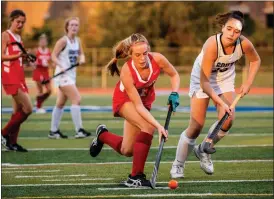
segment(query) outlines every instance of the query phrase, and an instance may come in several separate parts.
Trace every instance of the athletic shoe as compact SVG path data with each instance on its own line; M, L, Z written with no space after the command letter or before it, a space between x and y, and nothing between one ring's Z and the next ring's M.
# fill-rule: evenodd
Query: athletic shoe
M99 124L97 127L96 132L96 137L92 142L90 146L90 154L92 157L96 157L101 151L104 144L104 143L99 140L99 137L103 132L108 131L106 127L107 126L103 124Z
M42 108L38 108L37 110L36 108L36 113L39 114L45 114L46 112L46 110Z
M183 166L181 165L172 165L172 167L170 171L171 178L184 178L184 164Z
M14 144L9 145L9 150L13 151L22 152L28 152L28 150L24 148L20 145L16 143Z
M194 153L196 157L200 160L200 166L201 168L206 174L211 175L213 174L214 170L213 163L211 159L211 155L206 153L202 153L200 150L200 146L202 145L199 145L194 147Z
M128 179L125 183L125 186L134 188L143 187L152 187L150 181L146 179L146 175L144 174L137 174L136 176L132 176L130 175L129 174Z
M60 132L60 130L55 131L57 132L52 132L51 130L48 136L48 138L53 139L58 139L62 138L65 139L69 137L65 135Z
M92 135L91 134L91 133L86 131L86 130L82 128L81 127L77 133L76 132L75 138L84 138Z

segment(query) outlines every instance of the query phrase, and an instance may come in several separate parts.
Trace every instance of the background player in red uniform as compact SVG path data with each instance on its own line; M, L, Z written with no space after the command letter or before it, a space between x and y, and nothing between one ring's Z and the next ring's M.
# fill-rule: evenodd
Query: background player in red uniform
M154 84L160 74L161 68L170 77L172 88L172 92L167 101L172 103L174 112L179 104L179 98L178 91L180 83L180 79L176 70L162 54L154 52L150 52L150 46L146 38L140 34L134 34L119 42L114 48L114 57L107 66L112 74L116 73L120 76L120 80L116 85L113 97L113 112L115 117L122 117L125 119L123 136L116 135L108 131L106 125L98 125L96 132L97 137L93 141L90 147L90 155L96 157L100 152L104 143L110 146L116 151L121 154L129 157L133 156L133 164L132 171L124 185L131 187L146 186L150 186L150 182L146 178L144 171L145 164L151 144L155 127L159 133L159 139L162 135L167 137L168 133L160 123L154 118L150 112L151 106L155 98ZM130 58L123 66L120 73L117 67L117 59L126 58Z
M21 10L13 10L10 15L10 24L9 29L2 33L2 45L1 74L2 84L6 94L12 96L12 103L14 111L9 121L6 125L1 131L1 142L7 149L17 151L24 152L28 151L17 143L17 139L21 124L25 121L32 112L32 106L30 98L28 94L28 89L25 80L24 71L22 63L23 54L20 50L17 45L11 45L12 42L20 42L22 45L21 37L20 35L26 21L26 17L25 13Z
M37 51L36 52L36 56L37 58L36 63L36 67L33 71L33 79L36 83L38 94L36 98L36 113L45 113L46 111L42 107L42 103L50 96L51 92L51 87L50 83L45 84L44 86L47 92L43 93L43 86L41 82L46 79L49 79L49 68L51 58L51 54L49 48L46 46L48 45L47 36L43 33L39 38L39 42Z

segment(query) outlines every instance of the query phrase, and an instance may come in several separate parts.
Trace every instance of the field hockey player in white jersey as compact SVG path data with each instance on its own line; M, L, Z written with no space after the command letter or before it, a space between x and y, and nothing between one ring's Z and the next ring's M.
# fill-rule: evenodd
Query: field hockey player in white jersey
M66 35L59 39L55 45L54 49L52 53L52 60L56 65L55 75L63 71L66 72L59 76L54 79L55 86L58 87L56 104L52 112L51 129L48 137L52 139L67 138L67 136L62 134L59 129L61 119L63 112L63 108L68 98L71 102L71 106L70 110L76 133L74 138L83 138L91 135L92 134L83 129L80 106L81 97L79 92L76 86L76 67L70 69L72 70L64 71L73 65L81 64L85 63L85 58L82 46L80 41L78 37L76 36L79 30L79 20L77 17L73 17L66 20L65 29Z
M239 91L242 97L248 93L256 75L261 63L260 58L253 45L245 36L241 35L244 25L243 14L239 11L233 11L223 14L216 15L216 22L221 28L221 33L209 37L204 44L201 52L195 60L191 74L189 95L191 99L191 104L190 119L188 127L181 135L178 144L175 158L170 173L172 178L183 178L184 174L185 162L189 154L194 150L194 153L200 161L201 169L207 174L213 174L214 170L213 163L210 155L201 150L204 148L200 146L205 142L205 140L199 145L195 147L195 140L199 135L204 125L206 116L206 112L209 104L209 100L212 99L217 109L217 113L219 121L224 116L225 112L229 112L229 117L213 140L211 148L226 135L231 127L235 116L234 111L229 108L236 96L234 87L235 79L235 64L244 54L249 61L249 73L246 81L242 83ZM208 134L212 132L218 122L217 120L209 129Z

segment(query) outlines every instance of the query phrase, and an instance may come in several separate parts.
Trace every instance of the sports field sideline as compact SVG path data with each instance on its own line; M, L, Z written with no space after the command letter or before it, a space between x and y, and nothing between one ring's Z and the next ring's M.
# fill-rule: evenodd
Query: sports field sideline
M181 132L187 126L189 115L187 111L179 112L172 116L169 132L170 137L165 146L160 167L156 190L146 189L130 189L120 186L120 182L126 179L131 167L131 158L122 157L106 147L97 158L90 158L88 150L89 144L93 137L84 139L74 139L74 130L70 114L65 112L61 124L61 130L70 137L66 140L49 140L47 136L49 129L51 117L50 113L42 115L32 114L27 122L23 124L19 140L20 144L29 149L29 153L2 152L2 198L9 198L99 198L223 198L273 198L273 95L250 95L239 102L239 107L270 107L270 111L237 112L235 123L229 135L217 145L217 153L213 155L215 173L211 176L206 175L199 167L199 163L194 155L191 155L185 169L185 178L179 180L179 188L172 190L168 189L167 184L170 179L169 172L175 153L178 140ZM107 124L109 130L121 135L122 133L123 119L113 118L112 112L97 112L83 112L83 123L85 128L93 132L99 123ZM84 95L82 99L82 106L111 106L111 95L91 96ZM150 178L158 146L157 133L155 135L144 173ZM205 135L211 123L216 120L216 113L208 112L205 126L202 134L197 141L198 144ZM154 108L151 113L163 124L166 116L166 110ZM158 96L155 107L165 107L167 96ZM189 107L189 101L187 96L181 95L181 107ZM10 107L9 98L3 97L2 102L2 107ZM52 107L56 99L52 97L46 102L45 106ZM2 126L6 123L11 114L2 114Z

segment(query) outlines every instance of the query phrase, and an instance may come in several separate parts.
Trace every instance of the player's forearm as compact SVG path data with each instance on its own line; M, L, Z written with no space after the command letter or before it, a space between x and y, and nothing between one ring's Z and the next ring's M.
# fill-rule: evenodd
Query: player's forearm
M172 92L178 92L179 91L180 83L180 78L178 73L175 74L175 75L170 78L172 88Z
M200 84L203 91L205 93L216 103L218 104L222 104L223 102L221 98L217 95L215 91L211 88L210 83L209 81L203 81L205 82L201 82L201 84Z
M143 105L137 105L136 108L137 112L148 122L156 128L157 128L161 125L159 123L151 114Z
M21 56L20 52L19 54L13 55L4 55L2 54L1 62L2 61L12 61L17 59Z
M247 83L250 85L252 85L256 75L259 69L261 62L261 60L256 60L258 61L250 62L250 65L247 79Z

